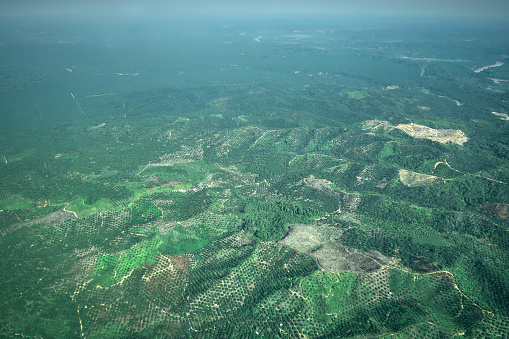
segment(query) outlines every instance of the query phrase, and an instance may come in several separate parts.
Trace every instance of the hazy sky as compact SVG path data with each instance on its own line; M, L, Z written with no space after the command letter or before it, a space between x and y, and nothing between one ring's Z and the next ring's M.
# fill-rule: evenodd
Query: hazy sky
M263 14L284 12L289 13L328 13L352 15L405 15L416 16L449 17L458 16L503 18L509 15L509 1L503 0L348 0L228 0L114 0L0 0L0 15L65 15L130 16L162 16L180 14L218 14L253 13L257 12Z

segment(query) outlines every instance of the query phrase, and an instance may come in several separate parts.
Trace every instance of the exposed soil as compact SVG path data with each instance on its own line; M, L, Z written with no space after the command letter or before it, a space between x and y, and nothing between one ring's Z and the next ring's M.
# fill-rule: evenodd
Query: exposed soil
M479 210L486 212L501 219L502 220L509 220L509 204L504 204L493 203L479 207Z
M425 126L412 123L408 124L400 124L394 127L401 130L407 134L415 138L423 138L442 143L447 143L451 142L460 145L462 145L469 140L467 136L461 130L447 129L435 129Z
M332 227L320 225L309 225L297 224L290 226L284 238L279 241L280 244L290 247L300 252L309 254L317 260L318 265L326 271L335 272L347 271L357 273L365 273L377 271L389 262L390 258L385 257L380 253L376 251L370 251L366 252L341 245L338 241L343 233L342 230Z
M24 223L23 222L23 226L29 226L27 227L37 224L41 224L47 226L54 225L59 223L67 219L75 218L76 217L75 213L68 211L65 210L65 208L63 208L59 210L51 213L45 216L28 221Z
M399 172L400 179L402 183L409 187L431 186L432 185L443 184L446 180L440 177L423 174L409 171L401 169Z
M328 180L315 178L313 175L308 176L310 177L304 179L304 183L308 186L325 192L327 194L333 196L340 196L339 192L337 192L328 185L332 184L332 182L328 181Z

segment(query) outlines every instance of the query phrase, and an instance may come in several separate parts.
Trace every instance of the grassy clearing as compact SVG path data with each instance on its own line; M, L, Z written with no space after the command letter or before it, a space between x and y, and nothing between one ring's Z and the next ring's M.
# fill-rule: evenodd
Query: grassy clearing
M1 201L0 202L0 209L2 210L15 209L22 209L34 207L34 203L31 199L25 198L19 194L14 194L5 199Z

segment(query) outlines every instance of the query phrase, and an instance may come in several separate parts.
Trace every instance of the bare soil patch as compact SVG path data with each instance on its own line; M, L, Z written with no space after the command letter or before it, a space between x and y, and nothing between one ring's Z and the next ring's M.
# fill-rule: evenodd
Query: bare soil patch
M349 271L347 272L362 273L373 272L379 270L390 261L390 258L384 256L380 253L376 251L362 251L341 245L338 241L341 237L343 230L332 227L323 225L310 225L296 224L290 226L284 238L279 241L280 244L290 247L300 252L309 254L317 260L318 265L326 271L334 272Z
M445 183L445 179L441 178L442 177L428 175L410 171L400 169L399 173L400 179L402 183L409 187L416 187L436 185Z
M461 130L449 129L435 129L422 125L411 123L409 124L400 124L395 127L401 130L407 134L415 138L423 138L442 143L447 143L451 142L460 145L462 145L470 139Z

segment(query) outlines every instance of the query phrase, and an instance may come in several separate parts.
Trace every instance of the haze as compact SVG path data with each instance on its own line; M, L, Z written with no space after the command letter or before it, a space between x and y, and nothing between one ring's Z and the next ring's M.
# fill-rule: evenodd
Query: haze
M187 15L191 16L212 15L233 15L276 14L282 13L291 14L322 14L345 15L435 17L439 18L448 17L467 17L483 19L504 19L509 11L509 2L502 0L477 1L471 0L431 0L419 2L400 0L389 0L385 1L371 0L350 1L326 0L301 0L291 1L287 0L279 1L270 0L244 1L225 0L219 1L196 0L188 1L167 1L157 0L147 1L93 0L85 2L73 2L57 0L43 2L31 0L7 0L2 3L0 16L48 16L71 15L98 16L139 17L163 17Z

